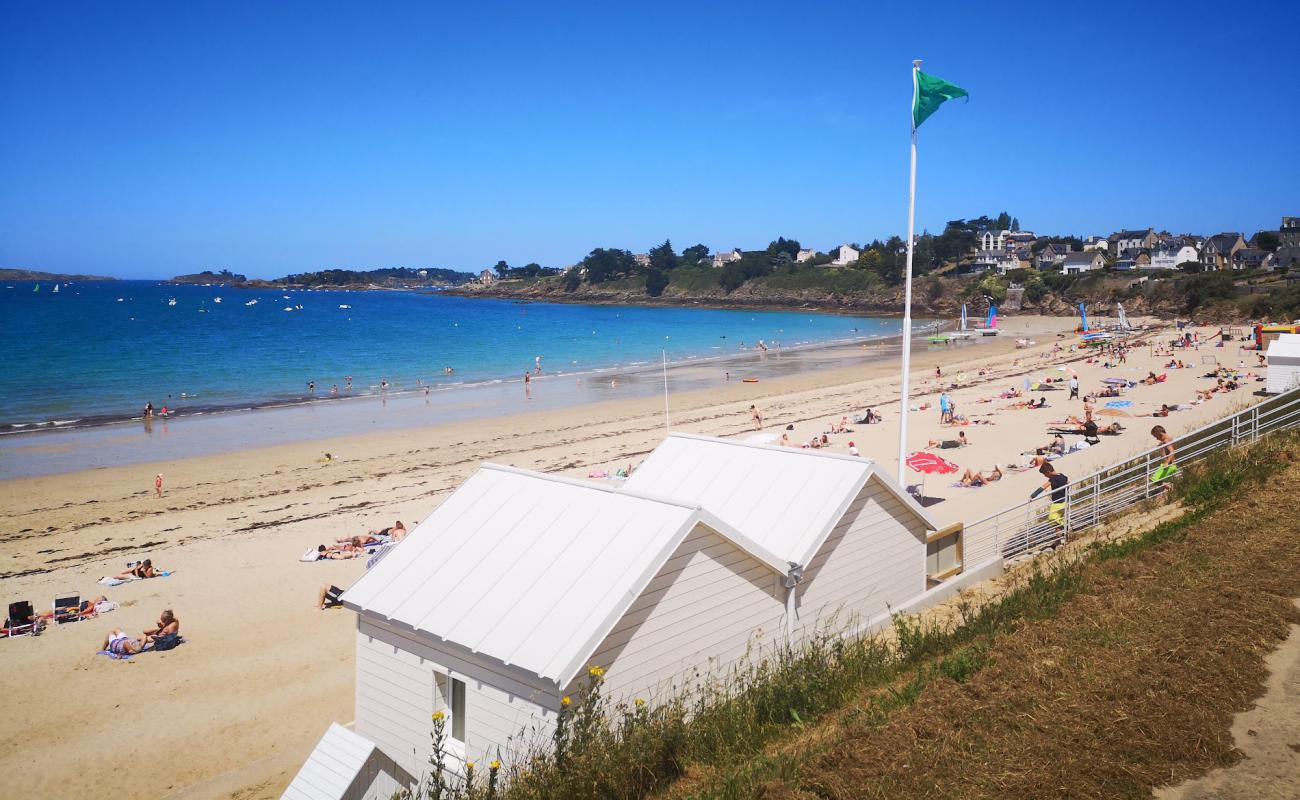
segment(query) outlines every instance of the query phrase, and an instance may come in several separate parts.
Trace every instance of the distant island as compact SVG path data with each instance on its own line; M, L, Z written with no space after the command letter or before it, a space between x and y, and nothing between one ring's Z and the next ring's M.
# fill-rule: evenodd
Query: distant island
M176 276L167 282L174 284L221 284L237 288L275 288L356 290L375 289L402 289L459 286L467 283L475 278L475 274L442 268L403 268L383 268L365 271L333 269L294 274L272 280L248 279L243 275L224 270L217 272L207 270L193 274Z
M0 268L0 280L9 281L45 281L68 282L113 281L118 280L114 277L90 275L52 273L22 269Z

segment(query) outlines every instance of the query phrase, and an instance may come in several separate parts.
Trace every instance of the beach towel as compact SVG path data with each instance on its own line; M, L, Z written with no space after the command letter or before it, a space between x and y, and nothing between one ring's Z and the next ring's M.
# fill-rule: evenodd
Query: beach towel
M300 556L300 561L310 563L322 559L322 554L315 548L310 548Z
M119 654L106 650L100 650L95 654L106 656L114 660L128 660L135 654L125 653Z
M136 580L135 578L125 579L120 579L113 576L104 576L98 582L99 584L108 587L113 587L122 585L132 580Z

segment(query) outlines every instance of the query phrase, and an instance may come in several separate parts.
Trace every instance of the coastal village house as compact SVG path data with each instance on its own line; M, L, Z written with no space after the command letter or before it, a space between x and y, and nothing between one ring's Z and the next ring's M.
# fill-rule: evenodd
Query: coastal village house
M427 772L433 713L443 712L449 739L447 765L456 770L466 760L506 759L548 745L563 697L580 690L592 665L604 669L605 690L614 701L642 698L653 703L816 630L860 633L889 624L891 612L917 611L951 595L964 581L984 579L1000 560L966 570L959 580L940 581L962 571L959 541L935 527L921 508L869 460L674 433L652 453L621 489L501 466L485 465L343 595L344 605L357 613L355 729L331 726L284 795L295 800L387 797Z
M1235 251L1232 256L1231 262L1233 270L1249 270L1270 269L1273 264L1272 253L1256 248L1246 247Z
M1058 266L1064 262L1066 257L1071 251L1069 244L1057 243L1049 243L1042 248L1037 257L1037 265L1039 269L1047 269L1053 267Z
M1154 270L1158 269L1175 270L1180 265L1186 263L1197 263L1199 258L1196 247L1185 244L1175 244L1173 245L1163 245L1157 248L1151 253L1150 262L1146 268Z
M860 255L860 251L849 244L842 244L836 251L836 255L831 264L838 266L846 266L855 263L858 259Z
M1232 268L1232 258L1237 251L1246 247L1245 241L1240 233L1231 232L1218 234L1207 238L1201 246L1200 259L1203 269L1210 270L1223 270Z
M867 459L674 432L652 452L627 481L628 489L698 504L803 575L787 600L787 625L808 632L834 627L838 631L860 631L887 624L891 608L898 611L927 590L927 533L937 527L911 496Z
M1282 217L1281 223L1278 233L1278 247L1275 253L1275 266L1291 266L1300 263L1300 217Z
M805 263L817 257L818 251L811 249L802 249L797 252L796 261L798 263Z
M741 259L742 255L741 250L732 248L734 249L715 252L712 258L712 267L719 268L723 267L727 264Z
M479 274L477 278L477 282L483 285L490 285L495 282L496 278L492 270L488 269L484 269Z
M1092 252L1097 251L1104 252L1108 252L1109 248L1109 240L1095 236L1091 236L1083 243L1082 252Z
M1153 229L1149 228L1143 230L1128 230L1116 232L1109 237L1109 252L1118 254L1122 254L1130 250L1149 250L1157 245L1158 238Z
M1100 251L1069 253L1062 263L1062 272L1067 275L1103 269L1105 262Z
M1147 251L1143 250L1134 250L1130 249L1122 253L1115 263L1115 270L1125 271L1139 269L1150 269L1151 257Z

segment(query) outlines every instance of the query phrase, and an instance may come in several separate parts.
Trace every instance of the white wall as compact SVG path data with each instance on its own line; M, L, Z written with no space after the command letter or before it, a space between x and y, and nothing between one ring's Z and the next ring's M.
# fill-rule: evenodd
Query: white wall
M606 668L606 689L612 699L666 698L675 680L683 686L688 672L698 667L702 673L721 671L745 657L751 646L764 647L783 641L784 591L778 574L704 525L696 526L596 650L589 663ZM576 686L586 678L585 671L575 681Z
M356 686L356 732L372 741L403 769L416 776L428 771L428 757L431 749L432 715L435 709L434 672L449 675L466 683L466 738L464 751L457 754L483 763L495 757L499 746L503 760L509 759L512 748L522 748L534 735L549 739L559 695L539 682L529 682L526 675L499 664L491 664L454 645L440 642L438 648L416 635L362 615L358 618Z
M798 598L798 620L803 631L811 631L833 625L836 630L848 630L899 607L921 595L926 589L926 525L874 478L864 486L819 551L806 567Z

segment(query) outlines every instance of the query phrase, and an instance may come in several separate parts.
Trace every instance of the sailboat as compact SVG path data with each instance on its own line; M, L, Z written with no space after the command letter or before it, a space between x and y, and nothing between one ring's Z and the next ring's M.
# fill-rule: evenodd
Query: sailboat
M59 293L60 289L60 286L57 282L55 286L53 289L53 293Z
M255 299L251 299L244 304L246 306L252 306L257 304L259 300Z
M214 303L219 304L222 302L222 298L218 296L214 298Z
M984 329L980 331L983 336L996 336L1001 333L997 328L997 309L995 305L990 305L989 310Z
M40 289L40 283L36 283L34 289L34 293L38 293Z
M969 330L969 325L967 309L967 305L963 304L961 310L961 314L959 326L959 330L953 333L950 338L964 340L973 338L976 334Z
M170 298L167 304L170 306L174 306L178 303L177 302L175 298Z

